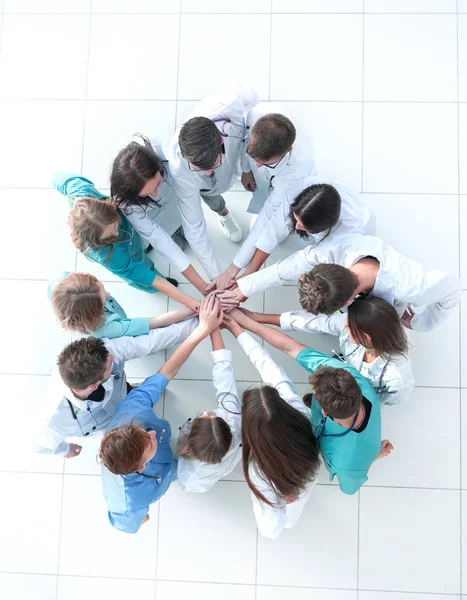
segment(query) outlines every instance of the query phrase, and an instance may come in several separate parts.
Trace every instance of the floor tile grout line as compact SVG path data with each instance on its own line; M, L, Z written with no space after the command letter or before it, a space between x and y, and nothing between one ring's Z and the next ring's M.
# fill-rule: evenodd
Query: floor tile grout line
M56 584L56 600L58 600L58 595L60 564L61 543L62 533L63 520L64 504L64 498L65 476L64 467L63 465L62 480L61 498L60 513L60 521L58 542L57 561L57 571L56 575L57 579Z
M266 11L248 12L227 12L223 11L217 12L210 11L200 12L182 11L164 12L160 11L144 12L117 12L90 11L72 12L36 12L32 11L22 12L4 11L0 13L5 15L28 16L32 15L43 16L57 15L61 16L88 15L86 14L108 16L121 15L125 16L172 15L180 14L187 15L207 15L212 16L235 15L241 16L260 15L266 15L270 13L267 9ZM435 16L446 15L467 14L466 12L447 11L441 12L386 12L358 11L350 12L346 11L336 12L321 12L317 11L301 12L293 12L271 11L275 15L284 15L301 16L308 15L319 16L323 15L334 16L367 14L365 15L400 16L411 15L415 16L422 15L433 15Z
M178 109L179 86L180 64L181 41L181 37L182 29L181 30L182 22L182 0L180 0L180 4L179 6L180 10L179 15L179 32L177 53L177 72L175 93L176 97L175 104L175 114L174 133L177 129Z
M268 102L271 98L271 83L272 61L272 43L273 17L272 6L273 0L270 0L270 22L269 33L270 37L269 46L269 59L268 94Z
M106 97L102 98L88 97L71 97L73 98L57 97L52 98L44 97L6 97L0 97L0 102L85 102L123 102L127 103L132 102L156 102L160 103L179 102L200 102L200 98L195 99L179 98L137 98L133 97L117 98ZM288 99L272 98L271 101L280 103L297 104L359 104L363 100L347 99ZM420 104L445 105L458 104L457 100L364 100L368 104ZM467 104L467 101L459 101L459 104Z
M363 11L362 20L362 81L361 114L362 123L361 130L361 183L360 188L362 194L364 190L364 105L365 107L364 98L365 67L365 14ZM364 7L364 0L363 1L363 9Z
M456 33L457 87L457 152L458 174L458 227L459 275L462 271L461 250L461 188L460 184L461 180L460 175L460 109L459 98L460 94L459 83L460 72L459 55L459 14L458 12L459 4L458 0L456 0L457 15L456 18ZM459 470L460 468L459 478L461 487L459 508L460 526L459 537L460 535L459 544L460 594L464 593L463 592L463 496L462 487L463 483L462 470L462 394L460 386L459 397L459 449L460 455ZM462 322L463 314L461 310L461 304L459 304L459 323L460 327L459 342L459 381L461 387L462 385Z
M84 157L85 142L86 128L87 106L87 101L89 78L90 54L92 31L92 4L93 0L91 0L91 12L89 16L89 24L87 58L86 66L84 102L83 127L82 139L81 162L81 168L80 172L83 177ZM77 266L77 258L76 256L75 270Z

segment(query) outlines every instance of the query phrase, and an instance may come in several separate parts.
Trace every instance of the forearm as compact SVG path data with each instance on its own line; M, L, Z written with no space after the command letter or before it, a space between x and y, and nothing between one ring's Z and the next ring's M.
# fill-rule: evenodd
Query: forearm
M239 324L239 325L256 334L270 344L295 359L298 353L306 347L284 333L278 330L257 322L237 310L232 311L232 316Z
M273 325L279 327L281 326L280 317L282 316L279 314L269 314L254 312L252 312L252 317L256 322L269 325Z
M152 284L152 286L166 295L170 298L177 302L186 306L195 311L198 305L197 301L180 290L174 286L164 278L157 275Z
M188 268L183 271L182 273L190 283L194 285L201 294L206 295L206 286L208 285L198 273L190 263Z
M186 360L197 346L208 334L199 325L188 337L172 354L158 372L166 376L169 381L174 378Z
M218 328L211 332L210 336L211 338L212 350L215 351L224 349L225 347L220 329Z
M258 271L270 255L263 251L258 249L256 249L255 253L250 263L245 271L241 277L243 277Z
M164 314L157 317L152 317L148 319L149 323L150 329L154 329L168 326L172 324L177 323L186 319L197 313L189 307L183 307Z

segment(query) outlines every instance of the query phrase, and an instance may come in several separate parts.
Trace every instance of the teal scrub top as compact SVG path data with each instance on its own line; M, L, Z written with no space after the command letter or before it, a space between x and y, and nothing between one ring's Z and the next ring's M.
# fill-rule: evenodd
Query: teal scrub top
M368 470L376 458L381 448L381 413L377 394L370 382L355 369L349 365L311 348L301 350L296 359L305 369L312 373L322 366L344 369L350 373L356 380L364 396L372 405L371 414L366 428L360 433L353 431L339 437L328 435L343 433L346 429L328 417L325 422L324 436L318 440L318 445L327 469L330 474L331 481L337 476L341 490L347 494L354 494L368 480ZM321 431L324 418L321 407L313 396L311 418L313 429L316 435Z
M87 332L90 335L97 338L106 338L111 339L126 336L134 336L145 335L149 333L149 322L148 318L128 318L124 310L114 298L111 296L106 299L104 307L104 315L105 321L103 326L93 331ZM48 289L48 296L50 301L53 291L60 280L68 276L70 272L62 272L60 276L49 284Z
M152 261L145 253L140 235L134 229L124 214L120 212L119 237L122 241L105 247L89 249L85 255L90 259L100 264L133 287L153 294L158 291L151 285L157 275L164 277L155 267ZM97 190L91 181L78 175L67 173L61 173L54 176L52 183L57 190L68 198L71 208L76 198L85 197L90 197L103 200L109 198Z

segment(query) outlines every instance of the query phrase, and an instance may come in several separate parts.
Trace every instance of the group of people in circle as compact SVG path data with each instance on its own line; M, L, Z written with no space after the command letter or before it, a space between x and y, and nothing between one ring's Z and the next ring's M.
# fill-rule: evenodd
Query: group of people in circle
M296 524L323 466L345 494L354 494L367 479L371 464L394 449L389 440L381 440L381 406L407 402L414 388L406 329L430 331L447 317L460 300L460 283L457 275L424 269L374 235L375 217L357 192L336 181L327 181L316 174L311 141L297 130L280 103L260 103L256 91L243 84L223 87L200 102L173 136L165 153L159 142L139 134L115 157L110 174L110 195L99 192L86 177L69 173L55 175L54 187L69 199L71 241L80 252L141 292L164 294L182 307L156 317L130 318L94 275L87 273L64 273L48 287L52 306L61 327L82 335L62 350L42 404L44 417L34 445L38 452L77 459L84 448L73 439L103 432L98 458L102 466L102 483L111 525L122 531L135 534L149 518L150 505L159 500L176 480L190 493L206 492L242 462L245 479L250 489L258 530L270 539ZM212 410L188 417L180 427L175 458L171 449L171 427L152 410L164 391L198 344L209 336L212 344L212 376L217 398ZM285 306L279 314L252 313L241 305L246 299L269 288L297 282L301 311ZM224 335L233 335L259 374L262 386L252 386L241 396L237 390L231 352L224 346ZM240 246L230 265L223 271L210 242L202 202L217 214L221 233ZM176 346L158 372L136 386L126 381L125 362ZM247 211L254 215L246 238L222 196L239 180L252 197ZM283 367L276 363L258 338L281 350L309 372L309 392L301 397ZM308 346L285 334L289 330L338 336L340 349L331 356ZM292 233L304 238L306 246L283 260L261 269L272 252ZM149 254L166 258L197 290L193 296L182 291L175 280L158 271ZM188 243L203 270L195 268L183 250Z

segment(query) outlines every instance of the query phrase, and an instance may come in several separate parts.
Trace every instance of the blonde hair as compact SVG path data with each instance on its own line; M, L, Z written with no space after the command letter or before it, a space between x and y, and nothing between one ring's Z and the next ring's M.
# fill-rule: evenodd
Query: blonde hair
M71 229L71 235L73 244L84 254L91 249L103 247L108 247L110 251L108 258L110 258L112 250L112 245L120 240L118 236L102 238L102 231L105 226L110 225L120 220L118 209L114 203L90 197L82 197L77 200L68 217L68 223Z
M91 274L83 273L72 273L60 281L54 289L51 297L53 309L62 327L69 330L81 333L90 333L103 325L105 320L104 313L104 304L98 279Z

